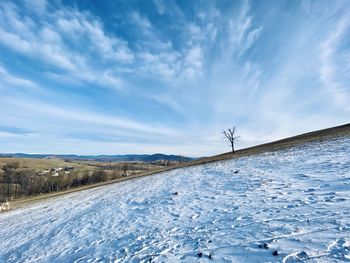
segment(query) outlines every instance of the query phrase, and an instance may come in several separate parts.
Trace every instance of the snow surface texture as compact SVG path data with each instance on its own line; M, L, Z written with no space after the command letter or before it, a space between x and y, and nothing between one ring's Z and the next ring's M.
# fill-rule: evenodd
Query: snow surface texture
M26 208L0 214L0 261L7 262L193 262L350 262L350 137L296 147L290 149L166 172L153 176L76 193L34 204Z

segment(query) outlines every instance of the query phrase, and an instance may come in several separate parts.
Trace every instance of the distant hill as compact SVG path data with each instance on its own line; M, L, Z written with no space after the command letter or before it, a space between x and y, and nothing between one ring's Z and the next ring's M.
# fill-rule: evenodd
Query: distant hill
M68 160L88 160L110 162L108 161L119 162L148 162L148 163L164 161L179 162L186 162L194 160L194 158L184 157L186 156L172 155L168 155L159 153L150 155L148 154L140 154L142 155L137 154L117 155L71 155L49 154L34 154L16 153L10 154L4 153L6 154L0 154L0 157L26 158L34 158L38 159L49 158L56 158Z

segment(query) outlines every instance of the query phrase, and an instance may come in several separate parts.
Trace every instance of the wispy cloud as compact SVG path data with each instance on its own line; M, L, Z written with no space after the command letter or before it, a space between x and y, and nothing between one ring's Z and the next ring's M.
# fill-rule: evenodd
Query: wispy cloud
M0 84L0 88L3 84L7 88L21 87L34 88L38 87L38 85L34 82L30 80L17 76L14 75L9 73L4 67L0 65L0 80L1 78Z
M350 76L350 50L342 45L347 41L350 30L350 25L349 12L348 14L341 17L341 18L334 22L334 29L322 44L321 47L320 57L321 61L320 72L320 77L324 88L330 96L334 103L350 112L350 89L349 84L350 78L347 76Z

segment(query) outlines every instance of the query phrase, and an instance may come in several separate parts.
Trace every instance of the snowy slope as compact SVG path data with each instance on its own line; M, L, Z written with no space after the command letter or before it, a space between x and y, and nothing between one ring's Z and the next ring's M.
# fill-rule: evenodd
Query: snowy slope
M268 153L205 165L175 170L154 176L71 194L33 205L27 208L0 214L0 261L17 262L100 262L104 261L129 262L301 262L350 262L350 137L319 143L315 143L273 153ZM278 256L271 255L277 250Z

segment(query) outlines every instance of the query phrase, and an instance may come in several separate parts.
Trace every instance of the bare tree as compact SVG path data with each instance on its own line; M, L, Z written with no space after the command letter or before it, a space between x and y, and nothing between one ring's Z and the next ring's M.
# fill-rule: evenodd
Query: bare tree
M113 170L112 175L112 179L115 180L117 179L118 175L118 174L117 170Z
M17 172L15 175L15 184L16 182L15 189L15 197L16 199L18 195L22 197L25 191L26 187L28 187L28 183L29 179L26 175L26 172L24 171L17 171ZM18 186L20 186L19 190L18 187Z
M11 193L10 189L11 185L14 181L16 173L15 169L16 170L19 166L19 163L17 162L13 162L15 163L11 163L5 164L2 168L2 169L4 173L3 178L4 182L7 186L7 190L6 197L9 198L11 197Z
M235 142L239 137L240 136L235 136L236 131L236 127L234 126L231 128L226 129L228 130L223 130L222 134L223 133L226 139L227 138L229 140L232 150L233 154L235 151L234 146Z

